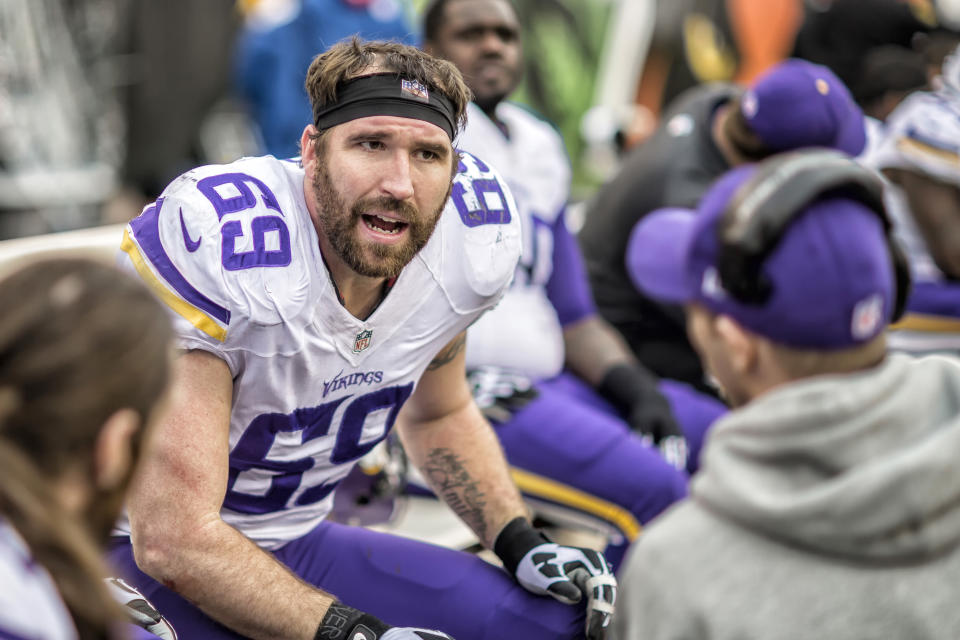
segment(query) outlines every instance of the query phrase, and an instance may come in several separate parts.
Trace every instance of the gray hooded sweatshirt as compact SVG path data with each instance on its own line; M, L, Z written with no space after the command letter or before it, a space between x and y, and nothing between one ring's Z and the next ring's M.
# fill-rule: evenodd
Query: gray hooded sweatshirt
M656 520L637 541L620 572L621 590L612 629L617 640L960 639L960 362L946 358L891 355L877 368L851 375L821 376L775 389L720 420L706 440L700 472L692 482L690 497Z

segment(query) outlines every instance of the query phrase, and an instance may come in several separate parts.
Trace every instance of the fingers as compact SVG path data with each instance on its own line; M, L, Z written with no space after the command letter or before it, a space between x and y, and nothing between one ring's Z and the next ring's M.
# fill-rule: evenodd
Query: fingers
M607 636L607 631L609 627L610 616L607 614L601 614L594 612L588 612L585 632L586 640L604 640Z
M669 436L661 441L658 446L664 459L678 470L685 470L689 452L689 450L685 439L678 436Z
M607 631L614 609L617 585L615 577L611 574L589 575L585 570L576 570L576 574L573 579L587 596L586 619L585 633L587 640L602 640L606 637Z
M571 605L579 603L582 598L583 592L578 586L571 582L566 580L561 580L551 584L547 589L548 593L561 602L565 604Z

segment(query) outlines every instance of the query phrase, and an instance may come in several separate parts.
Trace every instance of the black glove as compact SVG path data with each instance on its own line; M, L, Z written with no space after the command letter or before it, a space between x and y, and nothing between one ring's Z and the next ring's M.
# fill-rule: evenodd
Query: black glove
M451 636L439 631L405 627L392 627L373 616L348 606L336 600L330 606L319 626L315 635L315 640L454 640Z
M677 423L667 400L659 390L656 377L638 364L618 364L609 369L596 390L617 408L625 418L631 429L653 445L658 447L666 460L678 469L684 469L686 465L687 449L685 438Z
M538 595L549 595L566 604L576 604L586 597L586 618L585 633L587 640L604 640L616 602L617 583L610 566L601 553L591 549L558 545L538 531L524 518L518 517L505 526L496 539L494 549L507 571L527 590Z

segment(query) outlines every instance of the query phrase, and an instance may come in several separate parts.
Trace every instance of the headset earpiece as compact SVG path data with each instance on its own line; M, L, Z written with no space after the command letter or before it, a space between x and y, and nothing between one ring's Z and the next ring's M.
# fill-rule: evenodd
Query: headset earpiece
M773 294L773 285L762 273L763 262L774 250L793 220L811 203L822 198L835 195L856 200L877 214L883 225L894 271L896 288L893 322L904 314L910 286L910 271L905 255L893 237L891 224L883 202L883 182L879 175L840 152L820 149L808 149L774 156L760 164L757 172L739 188L725 210L718 231L720 246L718 273L724 289L737 300L746 304L762 304Z

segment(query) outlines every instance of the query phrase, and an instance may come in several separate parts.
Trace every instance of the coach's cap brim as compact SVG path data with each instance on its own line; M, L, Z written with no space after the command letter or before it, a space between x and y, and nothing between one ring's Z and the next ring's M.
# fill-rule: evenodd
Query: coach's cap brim
M664 208L652 212L640 220L631 232L626 253L626 269L633 283L640 291L654 299L670 303L685 303L694 297L687 271L688 254L694 238L697 213L693 210L681 208Z

